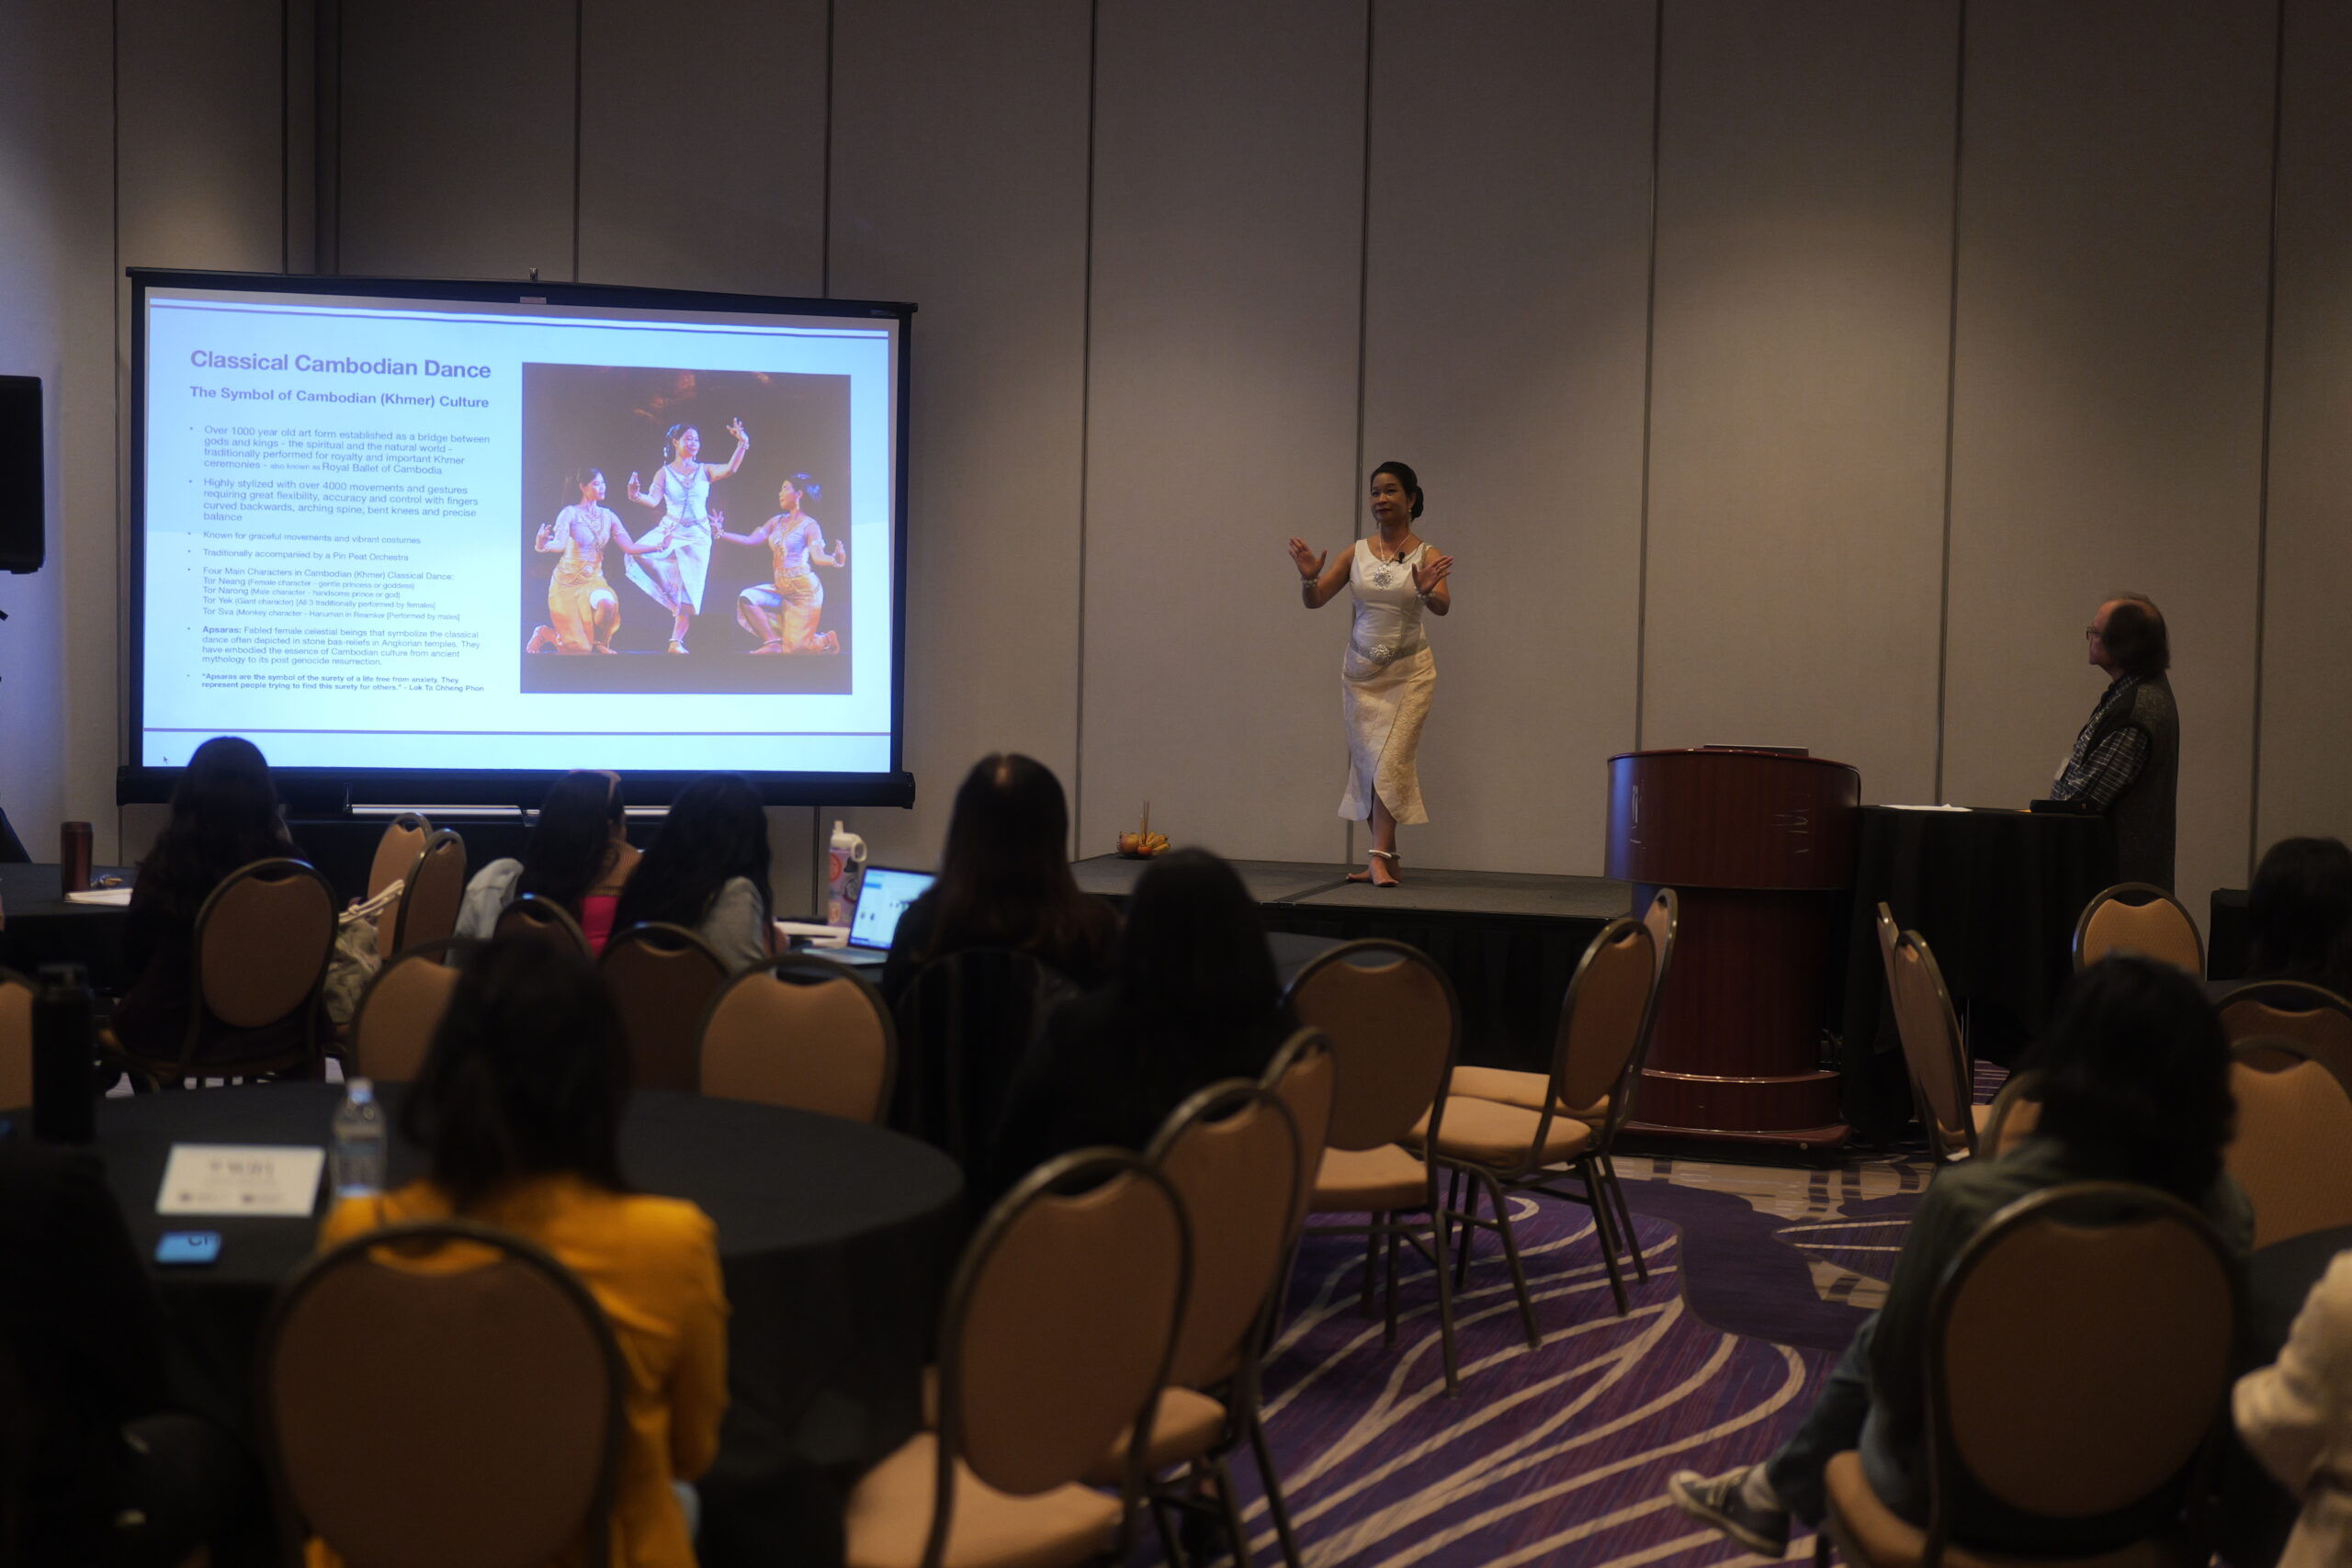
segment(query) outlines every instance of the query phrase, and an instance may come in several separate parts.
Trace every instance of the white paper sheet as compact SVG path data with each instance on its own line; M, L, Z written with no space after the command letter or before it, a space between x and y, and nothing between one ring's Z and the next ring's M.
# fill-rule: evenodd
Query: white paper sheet
M325 1158L324 1148L306 1145L223 1145L175 1144L158 1193L157 1213L167 1214L309 1217L315 1204Z
M84 891L71 892L64 895L66 901L76 904L119 907L127 907L131 897L131 889L128 887L95 888Z

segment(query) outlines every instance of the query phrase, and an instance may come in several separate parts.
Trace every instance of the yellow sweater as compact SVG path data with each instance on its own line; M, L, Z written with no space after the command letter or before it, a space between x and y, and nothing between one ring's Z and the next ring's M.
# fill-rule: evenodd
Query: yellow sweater
M616 1193L571 1176L537 1179L491 1200L464 1218L519 1234L548 1251L582 1280L599 1302L616 1335L628 1376L624 1403L628 1427L613 1506L612 1568L692 1568L696 1559L672 1479L693 1481L714 1460L727 1399L727 1307L712 1223L696 1206L684 1201ZM448 1197L427 1180L379 1197L338 1202L322 1225L322 1247L332 1246L383 1226L452 1218ZM310 1568L340 1568L340 1560L322 1543L311 1542Z

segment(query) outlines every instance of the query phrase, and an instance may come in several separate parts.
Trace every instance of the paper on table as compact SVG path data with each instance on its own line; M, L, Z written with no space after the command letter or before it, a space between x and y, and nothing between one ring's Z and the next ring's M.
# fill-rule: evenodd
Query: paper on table
M308 1217L313 1209L326 1155L322 1147L300 1145L221 1145L175 1144L158 1193L157 1213L164 1214L184 1214Z
M1885 809L1915 811L1966 812L1973 808L1952 805L1917 805L1889 803L1878 803Z
M132 890L129 887L97 888L64 894L66 901L77 904L119 907L127 907L130 899Z

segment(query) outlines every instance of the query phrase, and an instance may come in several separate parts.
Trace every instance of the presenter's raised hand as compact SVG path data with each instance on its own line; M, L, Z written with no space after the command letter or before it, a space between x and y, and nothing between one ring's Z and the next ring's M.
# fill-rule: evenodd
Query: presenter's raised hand
M1417 593L1428 595L1448 578L1454 559L1451 556L1439 555L1425 558L1412 569Z
M1329 551L1317 555L1300 538L1293 537L1288 540L1288 554L1303 581L1313 581L1320 575L1328 559Z

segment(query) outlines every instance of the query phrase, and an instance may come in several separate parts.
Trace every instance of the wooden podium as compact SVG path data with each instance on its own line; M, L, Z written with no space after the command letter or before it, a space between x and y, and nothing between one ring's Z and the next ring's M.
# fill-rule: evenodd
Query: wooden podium
M1851 885L1858 838L1860 774L1851 766L1792 753L1727 748L1627 752L1611 758L1608 875L1634 883L1637 914L1661 886L1675 888L1680 908L1677 941L1629 1131L1823 1150L1841 1145L1849 1130L1838 1121L1840 1076L1818 1065L1839 896Z

